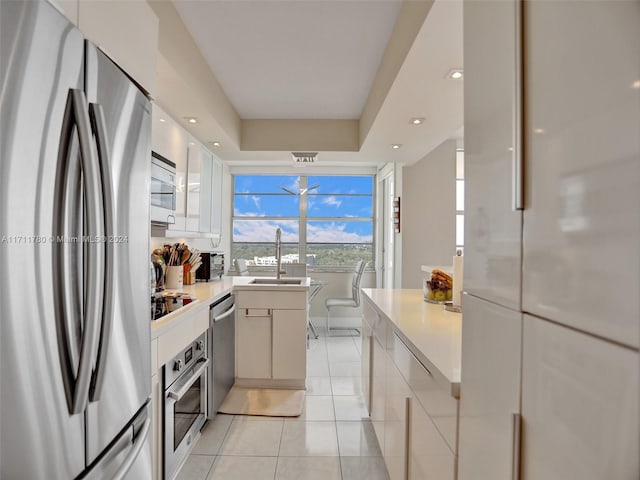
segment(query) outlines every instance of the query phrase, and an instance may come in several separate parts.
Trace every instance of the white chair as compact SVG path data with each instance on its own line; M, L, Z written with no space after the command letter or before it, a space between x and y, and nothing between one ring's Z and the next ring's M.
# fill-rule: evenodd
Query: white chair
M235 259L234 262L236 273L236 275L243 276L247 276L249 275L249 271L247 265L247 263L245 259Z
M327 310L327 324L328 334L331 335L334 330L350 330L360 333L358 328L344 327L331 327L330 320L330 309L334 307L343 307L356 308L360 306L360 285L363 274L367 264L364 260L360 259L357 263L355 267L352 282L352 296L349 298L327 298L325 301L325 306Z
M289 277L307 277L307 265L303 263L286 263L281 265L284 270L283 275Z

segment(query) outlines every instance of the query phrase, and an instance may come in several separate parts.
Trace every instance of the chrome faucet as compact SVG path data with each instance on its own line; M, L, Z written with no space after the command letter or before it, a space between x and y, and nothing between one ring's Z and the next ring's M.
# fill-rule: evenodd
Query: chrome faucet
M281 229L277 227L276 234L276 239L275 244L276 252L275 250L276 262L276 278L279 279L281 278Z

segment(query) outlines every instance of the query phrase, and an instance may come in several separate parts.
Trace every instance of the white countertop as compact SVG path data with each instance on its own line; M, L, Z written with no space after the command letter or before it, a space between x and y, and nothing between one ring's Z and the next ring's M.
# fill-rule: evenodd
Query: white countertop
M440 380L447 383L453 396L458 398L461 372L461 336L462 314L445 311L442 305L424 302L422 290L404 289L380 289L362 288L363 294L373 302L375 308L392 322L394 330L412 352L429 370L436 369Z
M303 278L300 284L271 285L267 284L250 284L254 279L263 277L237 276L224 276L220 279L204 282L197 282L192 285L186 285L180 290L166 290L170 292L182 292L188 294L195 299L191 303L168 314L158 320L152 321L151 331L153 339L179 325L181 319L188 313L195 313L208 308L211 304L221 297L235 290L290 291L309 290L310 277ZM295 277L285 277L291 279Z

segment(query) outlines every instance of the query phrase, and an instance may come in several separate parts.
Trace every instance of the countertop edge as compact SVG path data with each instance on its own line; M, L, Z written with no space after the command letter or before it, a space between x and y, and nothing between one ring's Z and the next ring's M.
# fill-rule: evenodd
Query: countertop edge
M438 384L447 389L454 398L459 399L460 395L460 378L450 378L442 372L440 368L429 359L428 355L417 347L410 337L393 319L389 318L388 314L379 306L371 295L374 290L379 290L381 289L363 288L362 293L370 303L376 311L390 323L393 331L405 345L418 361L431 373Z

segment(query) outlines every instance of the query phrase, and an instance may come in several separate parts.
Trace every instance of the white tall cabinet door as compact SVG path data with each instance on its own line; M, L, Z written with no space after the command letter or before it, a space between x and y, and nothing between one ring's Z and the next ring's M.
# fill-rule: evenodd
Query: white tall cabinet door
M212 155L211 205L211 221L210 232L216 236L220 237L222 232L222 214L223 196L222 192L223 188L223 165L221 161Z
M513 185L517 172L513 167L514 156L521 153L515 139L515 126L519 113L516 108L516 0L487 2L466 0L464 4L464 121L465 143L465 250L464 287L465 291L516 310L521 308L521 246L522 212L513 208L514 195L518 192Z
M526 113L526 169L523 264L523 310L637 348L640 340L640 256L640 139L640 1L613 2L525 2Z
M522 314L464 293L463 297L462 366L459 430L459 480L512 480L512 473L519 449L518 439L514 437L517 418L513 414L520 414L520 378L521 354Z
M176 122L160 107L155 102L152 106L152 150L156 152L176 164L176 176L175 180L176 192L176 204L175 223L168 226L169 230L185 231L186 219L187 171L188 133Z
M639 420L638 416L639 394L638 378L640 373L638 352L526 314L524 318L522 391L523 435L522 472L525 480L601 480L605 479L634 480L640 478L639 457Z
M202 172L203 168L203 154L202 147L195 138L189 135L188 140L187 182L186 195L187 195L186 212L186 230L192 232L198 232L202 231L200 227L201 203L201 195L203 179Z
M200 199L199 232L211 233L212 229L212 181L213 157L209 151L201 147L201 164Z

